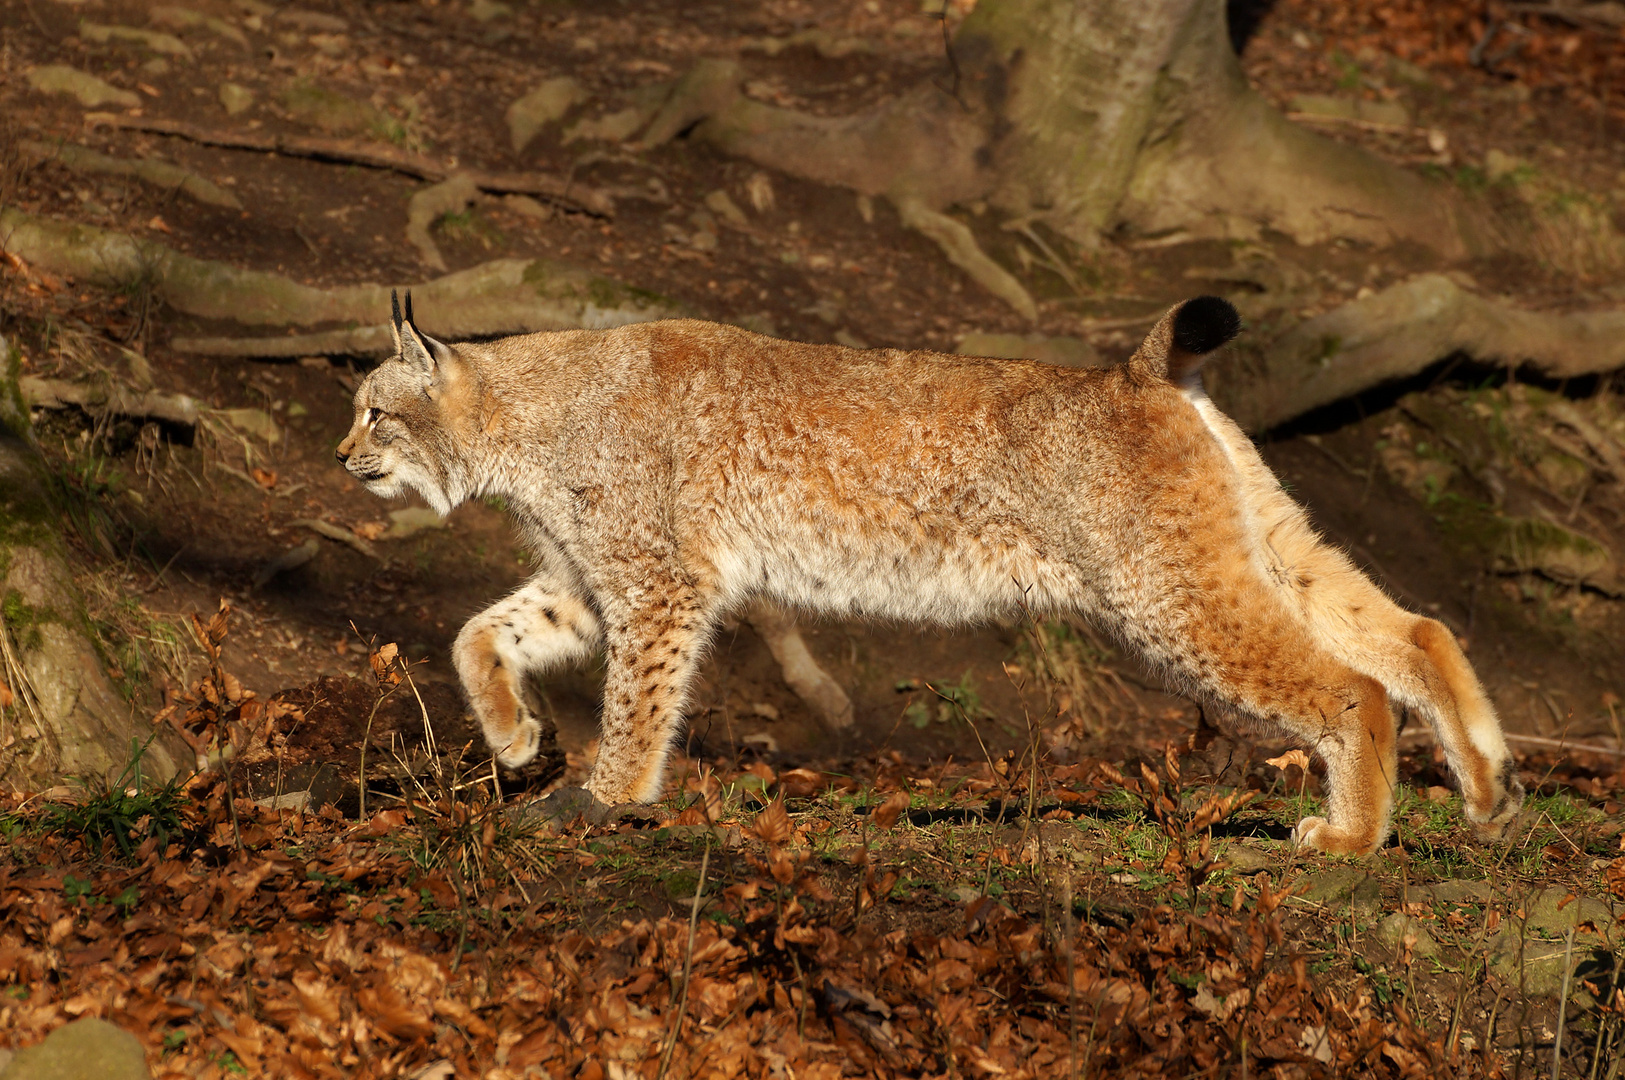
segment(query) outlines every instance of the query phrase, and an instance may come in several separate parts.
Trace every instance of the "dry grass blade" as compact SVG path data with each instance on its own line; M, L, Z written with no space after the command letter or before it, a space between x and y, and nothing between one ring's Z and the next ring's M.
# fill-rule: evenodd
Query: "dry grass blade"
M683 970L674 1019L662 1055L657 1080L663 1080L669 1070L686 1011L692 969L698 918L709 866L710 845L708 839L704 852L694 895L691 905Z

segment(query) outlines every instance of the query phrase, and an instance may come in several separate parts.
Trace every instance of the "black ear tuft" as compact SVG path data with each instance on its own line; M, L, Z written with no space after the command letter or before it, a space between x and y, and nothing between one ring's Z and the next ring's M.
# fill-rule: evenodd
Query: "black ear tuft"
M1216 350L1234 338L1241 330L1241 320L1237 310L1227 301L1217 296L1199 296L1188 301L1181 306L1174 319L1173 340L1176 347L1187 353L1200 356Z
M405 294L405 318L407 323L411 325L415 331L416 327L412 306L412 299L410 290L408 289Z
M398 291L392 289L391 295L392 307L392 321L395 328L398 333L402 325L402 310Z

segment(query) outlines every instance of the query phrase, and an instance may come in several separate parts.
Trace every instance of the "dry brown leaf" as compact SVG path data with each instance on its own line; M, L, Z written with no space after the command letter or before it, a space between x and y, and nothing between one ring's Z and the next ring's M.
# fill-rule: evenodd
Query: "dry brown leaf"
M1310 759L1302 749L1292 748L1275 758L1267 759L1265 763L1272 766L1285 771L1288 766L1295 765L1307 772L1310 766Z
M910 797L906 791L899 790L895 792L882 804L874 810L872 817L875 827L884 830L890 830L895 826L899 818L909 807Z
M772 801L758 814L754 826L754 831L759 838L768 844L777 845L785 843L793 834L793 828L782 798Z
M811 797L822 791L825 785L824 777L821 773L805 768L798 768L780 773L778 779L781 792L786 796L801 798Z

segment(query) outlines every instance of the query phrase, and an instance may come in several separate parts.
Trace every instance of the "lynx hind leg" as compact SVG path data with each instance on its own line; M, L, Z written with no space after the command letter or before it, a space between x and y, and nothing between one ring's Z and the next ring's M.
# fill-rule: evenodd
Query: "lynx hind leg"
M1287 559L1287 572L1272 579L1292 583L1296 601L1320 642L1343 662L1381 682L1396 703L1418 710L1430 724L1461 790L1468 819L1484 839L1494 839L1520 807L1523 792L1492 704L1452 633L1442 623L1401 609L1339 552L1306 535L1297 547L1277 542L1272 546Z
M1494 708L1451 631L1434 619L1415 618L1409 639L1424 658L1417 663L1417 679L1429 692L1427 701L1416 703L1429 718L1461 790L1467 816L1482 839L1495 840L1521 807L1524 793Z
M461 630L453 646L453 662L489 745L502 766L518 768L536 757L542 728L523 695L524 676L588 656L602 640L597 617L579 600L547 579L534 579L514 593L472 618Z
M1175 625L1156 626L1155 612L1139 621L1151 656L1160 656L1216 703L1290 733L1325 760L1329 789L1325 817L1306 817L1297 826L1293 837L1301 846L1330 853L1366 854L1377 850L1388 836L1396 765L1396 722L1382 684L1349 666L1319 644L1308 627L1262 583L1248 583L1243 575L1209 577L1210 589L1185 593L1186 607Z
M658 600L647 602L655 587L645 589L645 604L606 614L606 675L600 749L586 788L600 802L609 806L655 802L662 794L666 761L684 717L688 694L713 621L691 587L670 581Z

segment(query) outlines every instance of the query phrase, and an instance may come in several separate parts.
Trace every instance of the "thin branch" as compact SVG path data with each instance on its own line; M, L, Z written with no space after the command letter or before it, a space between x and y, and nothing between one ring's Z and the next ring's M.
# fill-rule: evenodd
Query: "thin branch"
M702 859L702 864L691 907L688 940L676 1013L661 1061L656 1080L665 1080L673 1056L685 1013L697 927L697 921L708 868L710 850L709 833Z
M389 146L347 139L208 129L177 120L98 113L86 114L86 124L144 131L177 137L200 144L348 164L391 171L437 183L459 172L471 176L477 188L492 193L525 194L544 198L566 207L601 217L613 217L612 198L597 189L578 186L555 177L525 173L493 173L449 168L421 155Z

